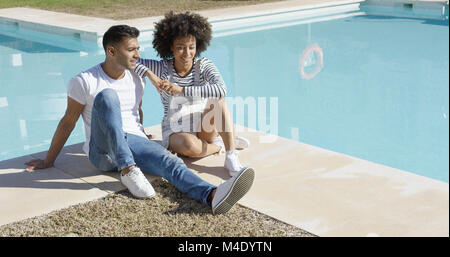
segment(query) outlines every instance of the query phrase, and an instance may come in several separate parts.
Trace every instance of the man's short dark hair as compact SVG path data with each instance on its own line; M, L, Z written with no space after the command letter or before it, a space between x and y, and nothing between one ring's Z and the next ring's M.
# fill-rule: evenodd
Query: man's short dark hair
M136 38L138 37L140 32L137 28L128 26L129 25L116 25L111 27L104 33L103 40L103 47L106 52L107 45L114 44L121 42L123 37L129 37Z

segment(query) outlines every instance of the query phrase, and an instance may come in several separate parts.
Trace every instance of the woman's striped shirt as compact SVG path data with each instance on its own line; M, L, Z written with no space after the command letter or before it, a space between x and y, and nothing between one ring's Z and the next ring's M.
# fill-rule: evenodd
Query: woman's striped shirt
M176 84L184 88L184 96L210 98L221 98L226 96L226 86L217 68L213 63L213 62L206 58L195 58L193 68L189 74L184 77L179 76L175 69L173 64L173 79ZM168 79L168 67L167 60L160 60L160 61L148 59L139 59L135 71L139 76L144 77L147 70L149 69L157 76L162 79ZM194 86L194 74L193 70L197 61L200 61L200 86ZM166 93L163 90L162 93Z

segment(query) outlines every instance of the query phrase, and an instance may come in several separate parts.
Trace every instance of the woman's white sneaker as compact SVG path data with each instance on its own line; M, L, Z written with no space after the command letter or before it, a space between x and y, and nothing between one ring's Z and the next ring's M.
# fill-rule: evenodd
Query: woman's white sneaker
M121 181L124 186L126 186L132 195L138 198L150 198L155 196L155 192L152 186L138 167L135 167L125 175L120 174Z
M228 170L230 176L232 177L236 175L243 167L240 162L238 156L238 151L236 150L232 150L234 151L227 151L225 159L224 167Z
M244 149L249 147L250 146L250 142L249 140L245 138L240 136L236 136L235 144L235 148L238 149Z
M236 136L235 141L235 149L239 149L240 150L247 148L250 146L250 141L244 137ZM212 144L214 144L220 147L221 147L219 153L225 153L226 151L223 139L219 136L213 140Z

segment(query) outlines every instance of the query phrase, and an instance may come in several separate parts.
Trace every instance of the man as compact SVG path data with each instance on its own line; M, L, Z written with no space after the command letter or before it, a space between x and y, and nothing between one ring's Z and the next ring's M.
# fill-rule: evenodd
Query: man
M106 54L105 61L74 77L69 81L68 90L68 103L66 113L59 123L53 138L45 160L37 159L26 162L29 166L28 171L52 167L54 162L72 131L80 115L82 115L85 127L86 141L83 148L92 164L99 169L104 171L117 170L121 172L120 180L136 198L150 198L155 195L155 191L143 174L141 170L166 179L182 192L206 205L211 206L214 214L226 213L233 205L247 193L253 183L254 171L250 168L244 168L234 177L216 187L202 180L188 169L182 161L157 143L148 139L144 133L141 122L143 117L141 108L145 81L133 72L137 61L140 57L138 40L139 31L135 28L124 25L117 25L108 29L103 38L103 46Z

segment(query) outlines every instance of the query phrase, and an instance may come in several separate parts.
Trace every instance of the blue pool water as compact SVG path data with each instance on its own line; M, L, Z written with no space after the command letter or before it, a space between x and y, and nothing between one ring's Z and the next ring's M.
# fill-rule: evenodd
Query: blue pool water
M203 55L213 60L221 72L227 85L229 97L238 97L256 103L256 112L246 109L244 121L234 117L238 124L252 127L248 120L256 120L256 129L331 150L447 182L449 178L449 91L449 46L448 20L429 19L417 17L406 18L368 13L329 20L310 22L287 26L280 26L242 33L232 31L224 36L217 32L208 50ZM77 73L104 60L103 50L93 43L21 29L12 26L0 25L0 85L0 118L3 124L0 128L0 160L7 159L48 149L53 134L66 106L66 89L68 80ZM151 126L160 122L162 115L159 97L154 90L147 90L143 100L144 126ZM67 144L78 143L85 140L81 118ZM143 58L157 58L150 42L140 42ZM270 115L270 99L275 99L276 107L276 117ZM276 127L266 128L259 123L262 116ZM261 104L260 100L267 102L265 111L257 111Z

